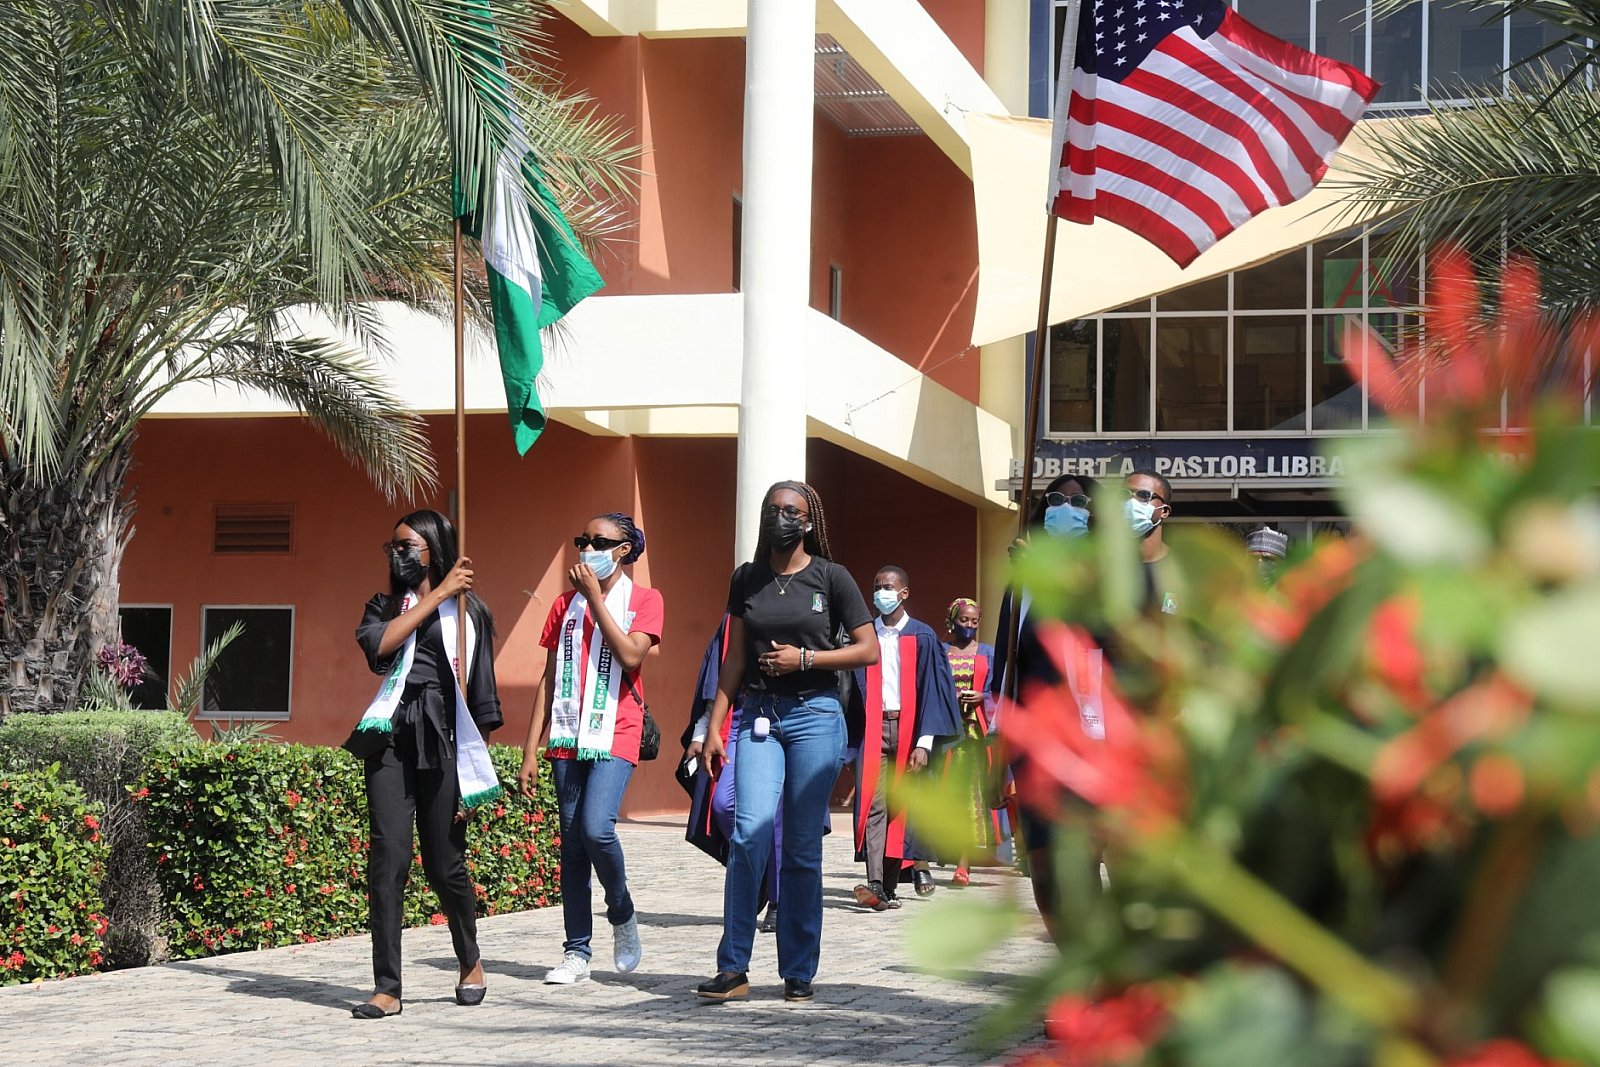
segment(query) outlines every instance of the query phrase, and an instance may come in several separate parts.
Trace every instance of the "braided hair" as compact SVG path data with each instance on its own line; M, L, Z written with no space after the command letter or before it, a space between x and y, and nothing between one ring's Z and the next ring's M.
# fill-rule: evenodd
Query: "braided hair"
M645 534L635 523L631 516L618 512L602 514L594 517L613 523L630 546L629 552L619 563L625 566L632 566L645 554Z
M947 627L952 629L956 624L958 618L964 610L970 609L974 612L980 612L979 604L974 599L962 597L953 601L949 607L947 614Z
M828 560L833 560L827 524L822 502L816 490L807 483L787 480L775 483L769 488L763 498L763 509L775 493L781 490L788 490L803 496L806 500L811 530L804 535L804 542L807 553ZM757 563L769 560L772 548L763 529L758 535L754 558Z
M459 559L455 527L446 516L430 508L407 513L396 521L395 526L408 525L428 545L430 556L428 578L431 586L438 587ZM494 619L491 611L476 592L470 591L466 594L468 612L475 624L492 643L496 635ZM407 591L391 576L390 596L379 617L385 622L399 616L404 596Z

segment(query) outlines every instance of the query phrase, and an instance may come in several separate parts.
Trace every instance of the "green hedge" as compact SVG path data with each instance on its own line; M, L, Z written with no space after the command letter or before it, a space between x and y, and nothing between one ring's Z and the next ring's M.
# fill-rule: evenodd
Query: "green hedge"
M154 760L134 795L144 808L157 875L169 910L168 951L176 959L325 939L363 931L367 922L366 887L367 817L361 763L340 749L286 744L206 744L189 746ZM469 829L467 860L482 916L558 902L558 819L553 788L545 775L536 801L510 796L479 809ZM419 857L407 892L406 917L411 925L444 922L437 900L422 876ZM495 767L503 783L514 783L521 759L520 749L492 745Z
M104 957L110 966L140 966L163 958L158 930L163 924L162 895L157 885L140 807L130 802L129 791L155 755L197 743L198 737L184 716L166 711L82 711L57 714L14 714L0 724L0 770L36 770L59 764L63 777L77 784L91 800L102 806L101 829L109 851L103 890L109 926L104 938Z
M107 926L100 890L108 848L101 829L101 807L88 801L81 789L64 779L54 767L39 771L0 772L0 933L4 951L0 953L0 985L88 973L104 964L103 939Z

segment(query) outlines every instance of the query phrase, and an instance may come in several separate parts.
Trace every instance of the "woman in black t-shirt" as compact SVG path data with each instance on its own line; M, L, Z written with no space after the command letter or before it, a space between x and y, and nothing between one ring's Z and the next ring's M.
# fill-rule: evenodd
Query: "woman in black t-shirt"
M822 918L821 867L823 815L844 756L846 731L835 673L875 664L879 647L858 585L832 560L822 503L815 490L803 483L787 481L774 484L764 499L755 559L737 568L729 585L727 649L701 761L714 777L726 756L720 730L734 699L743 692L743 711L735 744L735 815L725 881L724 932L718 951L718 973L696 989L707 1000L728 1000L748 994L747 970L754 939L760 886L773 844L773 827L780 796L784 821L779 873L778 960L787 1000L810 1001L819 955ZM842 648L836 634L850 635Z

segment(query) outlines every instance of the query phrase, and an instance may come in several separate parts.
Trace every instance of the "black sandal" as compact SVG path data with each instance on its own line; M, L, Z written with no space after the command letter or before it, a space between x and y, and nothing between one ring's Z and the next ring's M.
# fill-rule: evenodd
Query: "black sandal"
M397 1004L393 1011L387 1011L375 1003L368 1002L354 1006L351 1010L352 1017L360 1019L380 1019L400 1015L403 1010L403 1004Z

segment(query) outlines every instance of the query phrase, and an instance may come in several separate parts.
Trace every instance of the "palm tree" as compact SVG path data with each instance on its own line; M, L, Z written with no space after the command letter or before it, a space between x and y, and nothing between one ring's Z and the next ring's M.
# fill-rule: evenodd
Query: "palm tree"
M1346 194L1353 204L1393 207L1391 254L1414 260L1428 245L1455 244L1493 262L1508 250L1529 256L1542 272L1544 304L1563 321L1600 304L1600 89L1595 80L1600 71L1600 0L1463 0L1464 6L1482 11L1487 22L1521 13L1532 14L1556 26L1563 36L1534 56L1524 57L1513 88L1508 93L1474 94L1468 107L1435 107L1424 120L1390 124L1375 140L1373 161L1352 166L1356 175ZM1549 62L1556 54L1576 57L1559 67ZM1391 0L1386 10L1403 7L1408 0Z
M392 499L426 489L435 479L421 422L397 401L364 353L341 342L296 333L282 312L299 304L319 307L369 348L383 351L373 302L384 297L438 309L448 294L452 160L462 174L485 175L518 116L553 185L578 202L575 223L603 224L603 206L626 193L627 150L618 129L554 86L536 4L475 0L9 0L0 27L0 675L0 712L71 708L94 651L114 633L119 567L133 512L122 490L138 420L180 383L210 382L251 387L295 405Z

